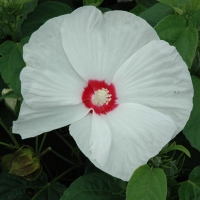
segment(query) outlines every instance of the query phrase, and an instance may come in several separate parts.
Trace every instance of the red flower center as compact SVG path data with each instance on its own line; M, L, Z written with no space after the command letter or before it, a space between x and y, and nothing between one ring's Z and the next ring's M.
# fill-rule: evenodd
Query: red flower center
M105 81L91 80L89 80L88 83L87 87L85 87L83 92L82 95L82 101L87 108L92 108L95 112L97 114L105 114L115 109L118 105L116 102L117 96L116 98L116 93L115 88L113 84L108 85Z

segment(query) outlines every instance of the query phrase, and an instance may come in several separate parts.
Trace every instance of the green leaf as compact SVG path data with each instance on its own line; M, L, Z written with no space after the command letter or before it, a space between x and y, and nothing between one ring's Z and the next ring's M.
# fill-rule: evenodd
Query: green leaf
M172 160L174 161L170 161L166 164L166 168L164 170L166 175L171 177L178 173L177 162L176 160Z
M152 6L157 3L157 0L137 0L137 2L147 8L151 7Z
M19 21L17 25L18 27L17 26L17 31L20 36L21 39L21 26L23 22L27 17L28 13L32 12L34 10L38 3L38 0L33 0L29 2L24 5L21 13L20 16L18 16ZM29 0L24 0L27 1Z
M198 77L200 77L200 51L197 51L192 65L191 70L192 71L190 71L192 75L194 75Z
M100 4L104 1L102 0L83 0L83 5L89 5L96 6L96 7L100 6Z
M0 72L4 81L4 82L8 84L10 88L12 88L17 95L20 96L20 82L19 75L22 69L25 65L25 64L22 57L22 48L25 43L27 43L28 39L29 38L24 38L23 40L18 43L13 42L8 40L4 42L4 43L0 45L0 53L1 57L0 60Z
M97 173L95 173L87 174L81 177L74 181L66 191L60 200L111 200L124 200L124 197L120 194L116 194L118 193L122 190L116 183L116 182L113 177L101 172Z
M172 7L175 11L176 12L180 15L183 15L184 11L181 9L177 7Z
M173 150L177 150L181 151L187 155L189 157L191 157L190 153L184 146L180 145L175 145L173 149Z
M173 9L172 8L161 3L158 3L156 4L140 14L140 17L146 20L150 25L154 27L160 20L169 15L173 13Z
M175 12L176 12L180 15L186 15L184 14L191 16L194 12L196 10L200 9L200 1L198 0L157 0L160 2L173 8Z
M181 185L179 189L179 199L182 200L200 200L200 166L197 166L190 174L189 176L189 180L185 182L182 184Z
M7 26L5 24L1 23L0 24L0 44L1 44L3 40L7 35L9 31ZM1 11L0 14L1 16Z
M157 0L160 2L166 5L173 7L177 5L177 0Z
M15 0L15 4L19 4L22 5L32 1L35 1L33 0Z
M127 182L123 181L123 180L115 178L115 182L122 190L126 190L127 184Z
M0 100L7 98L16 98L20 97L13 92L15 91L11 91L7 93L1 96L0 95Z
M58 2L66 4L71 8L73 9L71 10L75 10L74 1L72 0L56 0L57 3ZM52 1L50 0L44 0L41 2L48 1ZM55 1L55 0L54 0L54 1Z
M193 108L189 119L184 129L183 128L183 132L186 137L189 141L191 145L200 151L200 79L194 76L192 76L192 80L194 89L193 106Z
M0 200L10 199L15 200L30 200L31 197L35 200L54 200L59 199L62 195L66 187L56 182L50 183L49 184L46 176L43 172L36 181L28 181L17 176L4 172L0 174L0 186L1 184L0 191ZM44 189L41 191L39 190Z
M158 155L162 155L167 153L173 150L173 151L176 150L182 151L184 153L189 157L190 157L190 153L184 146L180 145L176 145L176 142L174 142L170 144L169 143L163 147L163 148L159 153Z
M192 1L190 0L157 0L160 2L166 5L173 7L185 5L189 2L187 1ZM193 1L195 0L191 0Z
M189 26L192 27L196 27L198 30L200 27L200 9L196 11L189 20Z
M166 200L167 192L167 181L166 176L163 170L159 168L151 168L146 164L136 169L131 178L128 184L126 194L127 192L126 200Z
M189 69L191 67L196 51L197 46L198 42L198 32L196 28L188 27L185 20L182 16L174 15L169 15L163 19L155 26L155 30L156 30L161 40L165 40L165 41L169 42L170 45L174 45L186 63Z
M130 11L130 12L138 16L139 14L140 16L140 13L144 12L147 8L140 4L138 4L131 10Z
M156 156L150 159L151 163L152 161L153 166L158 167L162 164L162 161L160 156Z
M35 10L28 15L27 18L22 25L21 30L22 37L30 36L33 32L37 30L41 25L45 23L48 19L62 15L71 13L72 11L72 9L67 5L63 3L52 1L48 2L45 2L38 5Z

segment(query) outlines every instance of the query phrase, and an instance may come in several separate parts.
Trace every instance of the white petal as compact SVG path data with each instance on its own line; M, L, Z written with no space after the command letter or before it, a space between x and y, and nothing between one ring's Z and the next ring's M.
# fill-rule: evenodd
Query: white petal
M173 120L169 117L152 109L142 105L129 103L125 103L118 106L113 112L109 112L106 117L111 128L113 136L111 152L107 166L106 172L112 171L113 175L123 179L124 180L129 180L134 170L138 168L139 166L144 164L152 157L159 153L163 146L169 142L176 128Z
M77 121L70 125L69 129L70 133L76 142L78 146L85 155L88 156L92 153L89 152L90 147L89 142L91 137L92 123L92 116L90 113L83 118Z
M30 66L41 71L48 70L49 70L58 75L59 77L67 80L69 76L73 76L75 79L78 75L74 70L71 65L64 51L62 46L61 35L61 27L66 16L66 15L62 16L61 16L50 19L35 32L32 34L30 39L28 43L24 45L23 50L23 58L26 63L27 66Z
M106 172L114 176L124 180L128 181L136 168L145 163L152 157L156 155L162 148L167 142L169 142L176 128L174 123L171 118L160 113L150 108L137 104L126 103L120 105L114 110L101 117L108 122L112 136L112 140L109 158L106 164L102 166L92 158L89 151L90 147L90 140L92 132L91 126L92 120L91 114L82 119L74 123L70 127L70 133L74 138L77 144L82 151L97 167ZM104 135L110 131L106 132L102 132L102 139L104 139ZM99 129L101 129L102 124L99 124ZM100 140L100 137L95 139ZM106 139L105 142L106 145Z
M77 9L69 15L67 15L63 24L61 32L62 35L63 47L71 63L75 69L86 81L90 79L104 80L108 83L110 83L115 73L118 69L133 53L138 51L142 47L150 41L159 39L154 29L147 24L147 22L133 14L123 11L110 11L103 14L97 8L90 6L86 6Z
M81 98L85 83L79 76L75 78L66 74L66 78L64 79L56 74L48 70L42 71L44 70L38 70L31 67L25 67L22 71L20 77L22 84L22 94L25 102L32 108L38 109L43 108L47 108L63 106L74 105L78 104L82 102Z
M127 60L124 64L118 71L115 76L113 80L113 84L115 85L117 91L118 103L129 102L142 104L157 110L162 113L171 117L174 121L177 127L177 129L173 137L181 131L184 127L189 117L192 107L193 88L190 75L186 65L174 47L163 41L152 41L145 46L139 51L134 54L131 58Z
M99 115L93 114L92 117L92 121L91 136L89 142L90 150L89 148L90 155L90 159L91 159L98 163L102 168L107 162L108 158L110 154L110 152L112 137L110 129L104 117Z
M61 127L66 126L82 118L87 115L88 111L88 109L82 104L77 105L73 106L54 107L46 109L37 109L35 110L30 107L24 102L23 101L20 111L19 117L17 121L13 122L13 133L19 133L23 139L36 136L41 134L42 133L50 131Z
M105 166L108 160L109 155L110 157L110 152L112 137L110 129L104 117L94 114L88 114L86 117L74 123L70 126L70 133L73 137L81 150L87 155L92 162L98 163L101 167Z

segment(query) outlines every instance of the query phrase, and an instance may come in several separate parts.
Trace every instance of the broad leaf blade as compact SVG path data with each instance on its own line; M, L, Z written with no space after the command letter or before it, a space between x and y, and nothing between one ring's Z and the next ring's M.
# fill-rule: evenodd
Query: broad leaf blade
M114 178L104 173L100 172L99 173L95 173L87 174L75 180L65 192L61 199L62 200L100 200L104 199L109 200L123 200L126 198L120 194L115 194L118 193L122 190L118 185L114 179Z
M193 14L189 20L189 26L192 27L196 27L198 30L200 26L200 9L198 10Z
M179 196L180 200L200 200L200 166L197 166L191 173L189 176L189 180L185 182L180 186L179 191Z
M196 9L196 10L200 8L200 1L198 0L159 0L157 1L161 2L166 5L177 8L177 7L179 8L183 7L184 8L190 7L190 6Z
M147 21L150 25L154 27L160 20L169 15L173 13L173 9L172 8L161 3L158 3L156 4L140 14L139 16Z
M152 6L157 3L157 0L137 0L137 2L147 8L151 7Z
M142 5L138 3L134 8L129 11L134 14L139 16L140 14L146 10L148 9Z
M174 7L177 6L177 2L179 1L175 0L157 0L160 2L168 6Z
M167 192L167 183L166 176L163 170L159 168L151 168L146 164L136 169L131 178L128 184L127 188L127 192L126 200L166 200Z
M34 200L52 200L59 199L61 195L62 196L63 192L66 188L66 187L58 183L48 183L48 181L46 176L43 172L40 176L36 181L28 181L17 176L3 172L3 173L0 174L0 186L1 184L0 191L0 200L12 199L13 200L29 200L34 197ZM39 194L38 192L43 188L43 189Z
M160 38L161 39L167 41L171 45L175 46L178 52L179 52L183 59L186 63L189 69L191 67L196 51L197 46L198 42L198 32L196 28L190 27L187 26L186 21L182 16L174 15L169 15L163 19L155 26L155 30L156 30Z
M96 7L100 6L103 1L104 0L83 0L83 5L89 5L96 6Z
M194 76L192 76L192 80L194 89L193 106L193 109L191 113L190 117L184 129L183 128L183 132L186 137L189 141L191 145L200 151L200 99L199 101L200 93L200 79Z
M59 2L51 1L47 2L45 2L38 5L34 11L35 12L30 13L27 18L22 25L21 31L22 37L26 37L29 36L35 31L43 24L49 19L55 17L62 15L71 13L72 11L72 9L67 5Z
M1 54L0 63L0 72L5 83L6 83L10 86L9 87L13 89L15 93L16 94L20 96L20 88L21 90L20 83L21 85L20 81L19 76L22 69L25 65L25 64L22 57L22 48L25 43L27 43L28 39L29 38L24 38L23 40L18 43L13 42L8 40L4 42L4 43L0 45L0 56Z
M38 0L18 0L18 3L21 4L21 3L24 4L23 7L22 13L20 15L20 19L18 23L18 25L17 32L18 32L21 38L21 25L26 18L27 18L27 14L33 11L36 7L38 3ZM16 0L15 2L17 3Z

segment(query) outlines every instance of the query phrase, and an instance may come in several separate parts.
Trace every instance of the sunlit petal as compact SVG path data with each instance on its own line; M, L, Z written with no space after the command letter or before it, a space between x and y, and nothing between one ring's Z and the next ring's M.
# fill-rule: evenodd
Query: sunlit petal
M21 107L20 112L18 119L18 120L13 122L13 130L12 128L13 133L20 133L22 139L33 137L52 130L62 127L66 126L82 118L87 115L88 111L83 104L81 104L73 106L62 106L55 108L54 107L46 109L33 109L30 107L24 102L23 102Z
M76 105L82 103L82 92L84 88L85 82L78 76L75 80L73 76L66 76L66 80L51 71L47 70L43 71L35 69L31 67L25 67L22 71L20 77L22 84L22 93L24 100L30 107L39 109L42 108L50 108L55 107L55 109L60 106Z
M163 41L152 41L145 46L128 59L118 71L114 77L113 82L116 87L118 98L118 103L130 102L145 105L171 117L174 121L177 127L177 129L174 136L183 129L189 117L192 107L193 88L188 69L186 65L174 47Z
M99 130L102 130L102 137L96 137L97 134L92 131L97 131L92 129L93 124L92 115L88 115L84 118L74 123L70 127L70 133L74 138L77 144L82 151L97 167L110 174L116 177L120 178L124 180L129 180L130 177L135 169L141 165L146 163L149 159L157 154L165 144L169 141L173 134L176 128L174 123L171 118L160 113L148 107L136 104L125 103L120 105L117 109L109 113L104 117L107 122L109 126L109 131L104 132L107 128L103 122L102 124L102 119L98 118L99 122ZM102 151L107 147L108 141L106 140L109 136L110 131L112 134L112 139L111 148L109 154L108 160L104 166L103 166L92 157L90 151L90 141L93 133L96 138L96 142L100 142L99 146L102 145ZM103 145L101 140L105 141ZM104 135L108 133L108 136Z
M78 75L74 70L65 53L62 46L61 33L61 27L66 16L66 15L63 16L61 16L53 18L49 20L40 27L37 31L32 34L28 43L24 45L23 50L23 58L27 66L30 66L41 71L48 70L67 80L69 76L78 77Z
M150 41L159 39L155 31L147 23L147 22L132 14L124 11L112 11L102 14L101 11L91 6L88 6L79 8L65 18L62 28L62 37L63 47L70 61L74 68L86 81L90 79L98 79L105 80L107 83L111 83L112 78L117 70L133 53L138 51L142 47Z
M104 117L94 114L92 116L92 123L91 136L89 142L90 149L89 150L90 154L90 158L96 162L100 164L99 165L103 167L107 163L110 153L112 138L111 132L109 127Z

